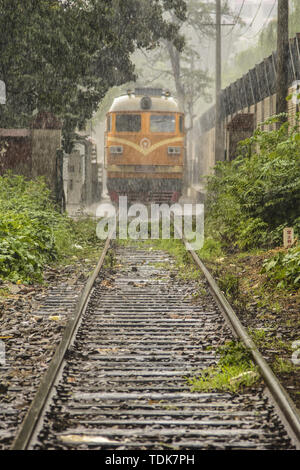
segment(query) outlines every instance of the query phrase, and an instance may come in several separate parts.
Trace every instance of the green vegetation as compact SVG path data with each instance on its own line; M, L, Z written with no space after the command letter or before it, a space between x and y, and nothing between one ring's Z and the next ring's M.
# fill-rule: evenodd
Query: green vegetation
M143 240L119 240L118 243L125 244L133 244L140 247L144 249L148 246L150 250L160 250L165 251L169 253L173 256L176 263L176 267L178 271L178 276L183 279L186 280L198 279L201 274L199 270L194 263L189 252L185 247L181 239L174 239L174 228L173 224L170 224L170 239L165 239L161 238L157 239L151 239L150 226L149 227L149 239ZM162 264L166 269L167 263ZM159 267L160 263L156 263L156 266ZM162 228L160 225L160 231Z
M295 288L300 287L300 245L290 249L286 252L280 252L276 255L270 259L264 262L262 272L266 272L270 280L274 280L277 284L277 287L284 288L288 288L292 287Z
M112 268L116 265L117 261L116 257L114 252L110 250L108 250L108 251L105 258L104 269L107 269Z
M224 254L222 250L221 244L220 241L216 240L209 236L205 238L203 246L200 251L199 249L197 252L200 258L204 260L208 260L217 258L221 258Z
M0 288L0 298L3 297L1 298L5 297L8 297L10 294L9 290L6 288Z
M239 294L240 292L239 277L238 279L235 275L228 273L227 272L224 276L219 279L219 286L220 288L225 294L228 297L236 298Z
M215 174L208 178L208 197L206 211L206 231L209 237L214 236L215 246L227 253L257 249L267 249L282 245L282 235L284 227L294 227L295 234L299 236L300 231L300 133L294 128L289 127L288 123L284 123L278 130L264 131L259 127L252 137L241 142L239 148L239 156L232 162L217 162ZM299 286L300 277L299 248L292 248L287 254L279 254L271 261L266 263L264 268L268 275L278 281L281 288L289 285L295 288ZM280 116L268 120L265 124L277 122Z
M212 390L221 391L227 390L232 392L236 392L240 389L251 386L258 380L259 376L255 367L251 359L251 354L241 342L231 341L217 349L217 353L221 356L216 366L212 366L201 371L197 376L187 379L192 391L208 391Z
M96 259L99 255L99 251L104 244L96 237L96 222L92 219L83 217L75 221L63 215L61 222L57 224L57 228L54 232L57 251L57 255L56 262L60 264L70 264L75 259L91 261L92 259Z
M276 358L276 359L273 364L273 368L274 372L281 374L285 373L289 374L293 372L296 368L290 360L281 358Z
M274 372L280 374L290 374L294 372L300 371L299 365L295 365L291 360L293 350L292 341L284 341L276 336L274 336L274 332L276 332L276 328L272 329L269 328L267 331L261 328L257 329L249 328L249 333L256 345L261 351L266 350L276 352L274 356L272 361L271 366ZM294 326L296 326L294 321Z
M272 350L276 350L276 351L286 355L291 355L293 351L291 342L286 342L279 338L275 336L271 336L266 330L262 329L257 329L249 328L249 333L251 337L255 343L258 348L263 348ZM277 331L275 329L273 333Z
M50 197L50 192L45 183L41 179L28 181L23 177L9 174L0 178L0 277L15 282L19 281L29 283L42 280L42 271L46 264L56 262L66 263L79 253L86 256L92 250L99 246L99 241L96 237L95 222L84 220L76 222L61 214L57 211Z

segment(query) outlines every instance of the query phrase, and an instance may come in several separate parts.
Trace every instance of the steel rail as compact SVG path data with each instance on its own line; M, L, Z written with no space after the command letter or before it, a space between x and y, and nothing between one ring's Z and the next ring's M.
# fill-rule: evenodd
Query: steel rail
M44 410L46 403L56 379L62 366L65 355L70 345L73 336L82 315L85 309L95 281L103 265L105 257L109 248L114 229L112 229L109 234L96 267L88 279L81 293L73 313L69 319L60 343L56 350L54 355L46 372L42 378L38 390L24 419L12 445L11 450L26 450L29 445L40 418Z
M110 233L107 239L99 261L95 269L89 278L81 294L75 310L69 320L63 335L61 342L58 347L47 371L43 377L39 388L34 398L16 437L11 448L13 450L26 450L29 445L44 409L52 388L62 367L64 358L82 315L86 307L94 283L103 265L105 257L109 248L114 228ZM284 423L287 431L296 448L300 450L300 419L298 411L290 397L286 391L281 385L267 363L242 325L228 301L218 287L215 281L203 263L195 252L189 249L189 251L195 263L203 273L208 283L212 294L224 315L225 319L229 322L236 336L242 340L245 345L250 351L254 361L257 365L275 403L278 407L284 419ZM187 242L183 236L182 240L187 247ZM179 230L174 226L175 230Z
M290 396L282 386L266 361L261 354L241 323L233 309L219 288L216 282L208 270L195 252L195 251L188 249L195 263L203 273L209 285L212 294L219 306L225 317L230 324L232 329L236 335L244 344L251 353L254 361L258 367L263 378L270 392L271 396L281 412L286 429L297 450L300 450L300 417L299 412ZM187 242L183 236L182 240L187 248Z

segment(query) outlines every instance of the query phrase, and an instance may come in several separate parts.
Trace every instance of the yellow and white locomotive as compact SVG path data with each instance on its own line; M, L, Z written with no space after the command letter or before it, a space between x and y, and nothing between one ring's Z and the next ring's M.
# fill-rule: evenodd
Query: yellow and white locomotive
M156 202L176 202L181 195L183 178L185 141L184 116L175 100L168 92L164 92L160 89L138 88L133 92L129 91L125 94L115 99L107 115L105 138L105 159L107 174L107 188L112 201L117 202L120 195L126 195L129 201Z

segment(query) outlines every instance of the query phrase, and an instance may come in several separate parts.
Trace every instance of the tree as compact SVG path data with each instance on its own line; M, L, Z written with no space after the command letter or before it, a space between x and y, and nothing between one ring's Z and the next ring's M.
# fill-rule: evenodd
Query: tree
M278 114L287 112L287 103L286 98L288 94L288 70L286 66L288 59L288 45L289 33L288 29L289 19L289 4L288 0L278 0L277 40L277 62L276 85L276 113Z
M105 0L20 0L13 2L6 0L0 0L0 77L7 85L7 106L1 107L0 126L5 127L28 126L33 114L39 111L50 111L62 119L65 150L71 151L72 133L76 127L81 128L92 115L109 88L135 79L134 66L131 61L131 56L136 48L154 49L162 38L170 40L180 49L183 45L183 40L179 33L179 26L163 16L169 11L182 21L185 17L185 0L113 0L109 3Z
M208 71L203 68L201 49L201 43L205 37L215 38L215 1L187 0L187 8L186 17L184 21L177 17L171 11L170 15L172 22L177 25L181 33L185 38L185 45L183 50L179 49L173 41L166 39L162 40L160 48L155 51L151 54L144 55L144 59L138 58L138 70L141 81L159 84L163 83L171 88L175 94L182 108L186 112L187 118L187 130L192 130L195 117L195 107L199 101L210 102L211 98L210 90L212 79ZM231 14L226 1L224 2L222 12L225 18L231 18Z

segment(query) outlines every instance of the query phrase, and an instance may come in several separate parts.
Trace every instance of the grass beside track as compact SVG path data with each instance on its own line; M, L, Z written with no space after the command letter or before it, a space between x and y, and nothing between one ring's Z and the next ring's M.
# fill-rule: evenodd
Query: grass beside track
M270 366L281 382L285 386L298 407L300 408L300 365L294 362L296 341L300 340L300 289L279 285L277 280L271 280L269 274L262 267L279 253L289 253L285 248L277 248L269 250L263 249L258 249L233 253L227 253L222 251L219 243L212 239L207 240L202 250L198 254L212 274L226 297L230 303L261 353L266 357Z
M286 387L298 406L300 402L300 367L292 362L292 357L295 350L293 346L294 342L300 339L300 294L299 290L291 290L277 287L277 283L270 282L266 272L261 272L264 262L276 254L279 249L271 250L255 250L230 254L224 253L219 244L212 239L208 239L201 250L196 253L204 262L216 280L219 286L234 309L260 351L266 356L272 369ZM257 379L256 371L253 364L245 369L244 365L238 369L236 364L228 364L204 371L188 383L196 390L215 388L236 391L255 383ZM149 249L159 249L167 251L174 256L178 276L183 279L199 281L199 287L195 297L205 293L202 283L203 276L195 266L191 257L180 240L151 240L141 241L122 241L122 243L132 243L149 246Z
M54 204L49 190L42 179L28 180L21 176L8 174L0 178L0 279L19 284L43 283L43 271L48 265L57 266L71 264L76 261L88 259L95 256L104 244L96 236L96 222L88 219L83 219L75 221L58 211Z

